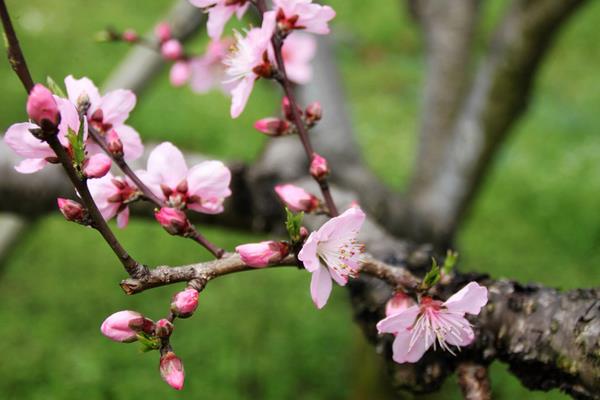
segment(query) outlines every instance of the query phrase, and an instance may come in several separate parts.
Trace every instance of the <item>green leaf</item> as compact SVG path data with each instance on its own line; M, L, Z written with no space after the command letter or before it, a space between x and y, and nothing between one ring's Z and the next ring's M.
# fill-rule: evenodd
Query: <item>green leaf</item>
M426 290L432 287L439 282L440 278L441 280L440 268L436 260L432 256L432 267L430 271L425 275L421 284L421 289Z
M450 274L455 265L458 259L458 253L448 248L447 252L443 267L442 268L442 272L445 274Z
M47 76L46 82L49 89L56 95L60 97L66 98L67 97L61 87L49 76Z
M148 352L154 350L158 350L160 347L160 339L156 337L149 335L143 332L138 332L137 338L141 345L141 352Z
M70 144L73 151L74 162L78 165L81 166L85 158L85 146L83 140L83 124L81 124L80 132L77 133L69 127L68 130L67 138Z
M304 212L302 212L295 214L286 207L286 220L285 225L292 242L296 242L300 241L300 230L302 222L304 216Z

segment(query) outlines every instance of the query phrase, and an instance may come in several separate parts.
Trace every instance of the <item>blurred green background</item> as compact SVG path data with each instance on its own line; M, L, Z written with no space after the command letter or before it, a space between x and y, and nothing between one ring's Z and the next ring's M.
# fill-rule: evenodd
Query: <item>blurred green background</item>
M67 223L57 214L40 220L0 266L0 337L3 343L0 364L0 399L181 399L385 399L388 390L377 375L379 360L353 323L346 293L338 288L328 306L317 313L308 297L309 274L292 270L262 271L218 279L201 295L199 310L192 319L178 322L173 346L185 362L187 378L185 391L176 394L158 378L156 354L140 354L135 344L121 346L100 336L99 325L106 316L119 309L136 309L155 319L166 313L170 295L180 288L173 286L130 297L124 296L117 284L123 275L112 254L96 233ZM597 28L600 23L600 2L593 2L566 26L538 78L533 104L506 144L459 236L463 267L496 275L566 288L599 286L600 215L597 211L600 194L600 127ZM406 182L413 160L424 65L421 38L397 0L329 0L338 12L334 27L339 44L337 51L360 141L369 164L387 183L400 190ZM93 34L107 25L148 31L171 5L167 0L88 2L60 0L7 1L36 81L50 75L58 80L68 74L90 77L100 84L127 51L126 45L93 43ZM147 140L170 140L182 146L224 159L253 160L265 140L250 127L255 119L271 114L277 107L277 89L261 81L241 119L233 121L228 116L229 101L219 94L196 96L189 90L169 87L166 69L143 96L130 121ZM148 264L193 262L208 256L192 243L167 236L157 224L136 220L117 234L131 254ZM2 86L0 128L25 119L24 94L7 63L1 62L0 81ZM492 382L496 398L565 399L560 393L528 393L499 363L492 368ZM229 250L241 242L261 239L244 233L205 228L205 234ZM505 3L501 0L485 1L482 31L490 32ZM429 398L446 399L461 398L453 379L448 380L443 393Z

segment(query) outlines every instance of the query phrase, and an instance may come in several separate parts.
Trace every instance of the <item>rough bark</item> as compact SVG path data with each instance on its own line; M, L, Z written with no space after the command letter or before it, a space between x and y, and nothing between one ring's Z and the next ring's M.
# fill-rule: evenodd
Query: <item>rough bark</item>
M449 244L460 222L468 211L483 178L489 170L492 161L513 126L526 109L529 102L536 74L556 35L569 19L587 1L583 0L514 0L496 30L459 111L454 121L440 117L432 117L446 125L437 128L451 132L442 152L428 153L429 169L416 169L406 207L396 208L396 215L388 219L387 228L398 234L404 234L416 239L430 240L444 247ZM436 47L429 47L435 53ZM432 53L431 62L436 59Z

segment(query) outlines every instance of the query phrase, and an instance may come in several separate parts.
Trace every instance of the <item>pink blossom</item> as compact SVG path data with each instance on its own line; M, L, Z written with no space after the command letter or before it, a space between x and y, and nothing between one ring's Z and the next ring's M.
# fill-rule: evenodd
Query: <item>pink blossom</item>
M127 311L120 311L111 315L105 319L101 326L101 330L102 334L113 341L124 342L131 342L137 340L137 335L135 330L130 327L130 323L144 318L139 312L125 310Z
M476 315L487 302L487 289L475 282L471 282L444 302L427 297L423 297L419 305L411 306L380 321L377 325L379 333L392 333L396 335L393 345L393 360L399 363L414 362L419 360L430 347L439 344L440 348L454 354L450 346L468 346L474 339L474 333L470 323L464 316L466 313Z
M257 75L257 68L264 66L265 59L275 27L275 16L274 12L266 12L263 16L262 27L250 29L244 38L239 32L235 32L236 43L234 52L225 59L224 63L227 67L226 73L232 78L228 81L237 83L231 91L232 98L231 113L232 118L236 118L241 114L245 107L252 90L255 82L259 75Z
M182 361L172 352L170 351L160 357L160 365L159 367L161 376L164 381L172 387L177 390L182 390L184 385L184 369Z
M157 146L151 153L148 159L146 171L140 171L139 176L151 189L158 197L167 202L169 207L178 208L186 207L198 212L209 214L216 214L222 212L225 198L231 194L229 187L231 176L229 169L220 161L204 161L188 169L186 162L181 151L168 141Z
M226 79L225 68L223 63L233 42L229 37L225 39L214 40L209 43L203 56L194 58L190 61L191 75L190 84L193 91L197 93L208 93L213 87L217 87L226 93L230 92L232 85L222 82Z
M191 225L185 213L179 209L167 207L162 207L159 211L155 212L155 218L161 225L166 231L172 235L185 235L190 232Z
M174 63L170 70L170 81L173 86L178 87L185 85L189 80L191 76L192 72L191 66L189 61L185 60L181 60Z
M84 219L84 217L86 212L83 206L79 203L75 201L68 199L62 198L58 198L57 202L60 212L62 213L66 220L81 223Z
M275 185L275 191L280 198L291 211L298 212L302 211L307 212L311 212L318 208L320 202L316 196L307 192L303 189L297 186L291 184Z
M320 309L326 304L332 289L332 279L341 286L345 285L350 277L354 277L358 274L360 266L359 264L364 247L355 240L366 216L361 209L356 206L347 210L342 214L329 220L317 231L311 233L298 255L298 259L302 261L306 270L312 273L311 286L311 294L314 304Z
M164 22L161 22L155 27L154 32L155 35L159 40L162 43L170 39L172 35L171 30L169 23L162 21Z
M124 31L122 35L122 39L127 42L133 43L137 41L139 38L139 37L136 31L132 29L128 29Z
M219 39L222 34L224 27L231 17L236 14L237 18L241 19L250 5L248 0L189 0L191 4L197 7L207 9L208 14L207 31L210 38L215 39Z
M183 56L184 50L183 52L183 47L180 41L176 39L171 39L162 44L161 49L161 53L164 58L168 60L172 60L174 61L179 59Z
M100 178L106 175L109 171L111 167L112 162L110 157L103 153L99 153L89 156L91 157L86 158L83 164L83 171L84 175L88 178Z
M310 166L309 172L316 180L320 180L326 177L330 173L327 161L325 158L314 152L313 155Z
M35 129L40 129L40 126L30 122L12 124L5 133L4 138L6 145L10 148L18 155L24 158L15 168L19 173L33 173L38 171L45 167L49 161L55 162L56 156L54 152L48 144L32 135L30 130ZM69 141L66 137L69 128L78 133L80 125L79 117L75 106L67 100L54 96L61 118L59 123L57 136L62 145L66 148L70 147Z
M285 135L291 133L291 125L288 121L278 118L264 118L255 122L254 127L256 129L260 132L265 134L269 136L276 137Z
M139 134L131 126L124 124L136 103L136 96L132 91L120 89L108 92L102 97L97 88L89 78L76 79L70 75L65 78L65 83L69 100L74 104L78 104L85 99L89 100L89 108L86 114L90 125L99 131L102 136L112 129L117 133L123 145L124 158L129 161L139 158L143 152L143 146ZM93 154L103 152L91 139L86 142L86 148L89 154Z
M311 62L316 55L317 43L313 36L299 32L295 32L288 36L285 40L281 50L287 75L290 80L298 84L307 84L312 78L313 72Z
M323 6L316 4L312 4L312 0L273 0L274 6L278 13L277 21L281 29L285 30L298 29L303 29L307 32L318 34L329 34L329 29L328 22L334 18L336 14L334 10L328 6Z
M257 268L264 267L270 264L276 263L282 260L289 252L289 248L286 243L273 241L262 241L264 242L240 245L236 247L236 251L240 256L243 262L247 264L248 266Z
M173 298L171 302L171 310L177 317L181 318L185 318L190 316L194 313L197 308L198 304L198 299L199 295L198 291L192 288L186 288L186 289L177 293Z
M394 294L387 302L385 312L388 317L403 311L414 305L415 305L415 301L409 296L405 293L400 291Z
M104 219L107 220L117 216L117 226L122 229L127 225L129 218L129 209L126 203L138 195L138 191L134 184L127 178L120 178L114 177L110 172L99 179L89 180L88 185L90 192Z
M60 115L57 103L51 91L41 84L36 84L31 91L28 97L26 109L27 109L27 113L30 119L39 124L41 124L43 120L49 121L52 125L57 126L59 115Z

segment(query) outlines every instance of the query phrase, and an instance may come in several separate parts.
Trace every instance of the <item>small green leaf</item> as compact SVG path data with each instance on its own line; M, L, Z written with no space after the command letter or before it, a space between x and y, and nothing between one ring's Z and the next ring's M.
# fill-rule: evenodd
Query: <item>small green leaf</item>
M426 290L432 287L439 282L440 278L441 280L440 268L436 260L432 256L432 267L430 271L425 275L421 284L421 289Z
M458 259L458 253L448 248L447 252L442 269L443 274L450 274L455 265Z
M300 230L302 222L304 216L304 212L302 212L295 214L286 207L286 220L285 225L292 242L296 242L300 241Z
M160 347L160 339L156 337L149 335L143 332L138 332L137 338L141 345L141 352L148 352L154 350L158 350Z
M66 98L67 97L61 87L49 76L48 76L46 80L48 88L56 95L60 97Z
M75 164L81 166L85 158L85 146L83 142L83 138L82 127L78 134L69 127L68 130L67 139L68 139L72 149Z

